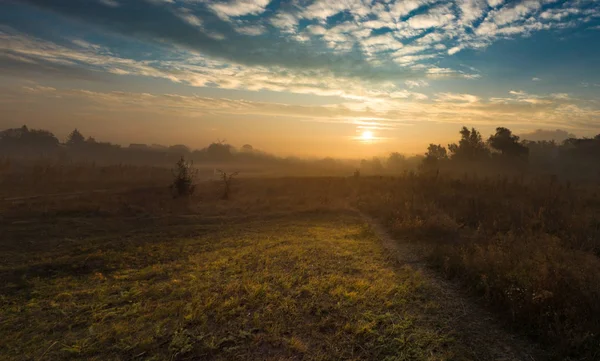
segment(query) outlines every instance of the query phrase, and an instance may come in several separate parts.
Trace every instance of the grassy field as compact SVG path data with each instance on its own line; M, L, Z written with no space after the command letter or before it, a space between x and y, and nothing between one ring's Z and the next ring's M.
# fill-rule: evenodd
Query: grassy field
M185 210L160 217L140 216L124 218L122 208L89 213L84 197L60 201L66 211L41 212L32 218L22 219L24 209L18 207L4 223L3 240L10 239L0 272L1 279L0 360L189 360L193 359L290 360L302 359L319 360L440 360L457 359L460 354L444 319L435 317L440 308L431 299L417 272L394 263L367 225L354 213L324 210L264 214L257 217L235 217L235 207L229 203L228 217L212 203L212 217L189 213L189 205L184 206ZM97 194L86 202L101 205ZM237 207L248 209L242 201Z
M361 180L357 193L359 208L374 216L399 239L405 239L421 245L426 251L431 266L447 277L461 282L466 290L479 297L513 329L546 346L555 356L555 360L600 360L600 233L600 197L597 185L562 183L553 178L525 179L521 178L465 176L460 178L426 174L410 175L394 178L372 178Z
M545 179L454 177L408 173L399 177L234 179L229 201L221 201L222 183L200 182L193 197L173 200L167 187L138 186L131 189L0 200L0 303L0 359L19 360L95 359L100 360L270 359L489 360L465 340L470 321L457 323L461 310L448 311L428 282L409 266L396 263L355 210L372 216L400 242L418 246L437 273L454 279L496 313L507 328L540 343L553 355L553 360L596 360L599 356L600 254L599 230L600 198L596 185L571 185Z

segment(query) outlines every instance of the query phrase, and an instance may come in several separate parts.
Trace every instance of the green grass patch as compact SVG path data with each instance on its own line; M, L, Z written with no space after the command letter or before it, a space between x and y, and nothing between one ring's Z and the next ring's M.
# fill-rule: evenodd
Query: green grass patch
M396 265L367 226L353 215L319 214L271 220L208 226L185 224L145 241L146 233L129 234L127 240L94 241L78 240L77 246L51 250L51 259L38 254L34 261L0 269L7 283L0 297L0 359L17 360L232 360L299 360L437 360L456 359L452 338L437 331L446 327L426 319L436 312L437 306L430 302L419 275L410 268Z

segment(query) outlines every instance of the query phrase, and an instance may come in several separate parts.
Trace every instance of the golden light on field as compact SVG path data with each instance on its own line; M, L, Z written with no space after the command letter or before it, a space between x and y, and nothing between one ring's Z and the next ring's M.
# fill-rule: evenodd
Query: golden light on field
M361 140L365 141L369 141L374 139L374 136L372 131L363 131L360 137Z

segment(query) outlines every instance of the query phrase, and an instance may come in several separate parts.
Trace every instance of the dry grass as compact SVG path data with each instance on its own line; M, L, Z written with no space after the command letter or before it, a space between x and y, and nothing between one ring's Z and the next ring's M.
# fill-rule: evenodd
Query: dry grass
M548 180L533 180L466 177L459 179L422 175L408 175L394 179L378 178L366 179L361 182L359 203L361 208L382 220L397 236L429 244L429 258L434 266L448 276L462 280L468 288L480 295L515 327L552 348L558 359L597 359L600 355L600 269L600 236L598 222L600 199L594 188L578 188Z
M214 292L227 297L248 296L255 282L278 281L264 286L270 292L288 295L298 290L281 288L290 259L306 268L314 264L344 287L353 283L342 273L353 269L366 281L372 280L370 273L388 270L374 248L351 248L372 237L349 224L358 220L337 222L331 215L355 206L382 222L393 234L425 245L432 265L446 276L458 279L506 319L511 326L551 347L557 359L592 360L600 358L600 222L600 193L597 187L565 184L548 179L450 177L408 174L401 177L240 179L233 182L230 201L220 201L220 182L200 182L192 198L172 200L167 187L171 180L166 178L160 187L141 187L147 178L133 175L128 181L132 189L119 192L80 193L0 202L0 238L7 241L0 256L2 277L10 281L3 291L2 308L10 311L10 318L2 318L2 335L15 333L15 324L28 325L29 334L44 329L37 342L22 346L26 333L19 333L9 341L12 358L31 346L30 357L39 357L49 346L48 359L72 358L129 359L138 354L180 358L201 354L218 359L254 357L255 336L226 335L224 327L214 340L206 336L209 326L185 326L186 304L204 308L200 300ZM389 357L393 348L404 350L384 331L384 342L364 352L354 346L342 350L328 347L306 328L297 335L287 323L262 335L274 351L272 357L322 359ZM399 358L446 359L457 357L454 346L440 346L446 338L422 326L415 341L419 346ZM119 331L105 325L109 337L96 344L99 336L89 329L92 312L117 307L111 315ZM65 288L89 298L76 303L59 328L57 314L66 308L58 296ZM263 255L278 259L271 270L260 267L261 281L244 278L244 264L259 265L267 260ZM183 275L200 275L199 270L224 278L204 278L208 288L195 295L186 290L199 288ZM296 310L298 317L305 317L303 305L268 303L278 316ZM324 285L312 291L329 295L317 302L343 302L349 289L332 296ZM431 309L411 310L409 319L426 318L414 324L431 324ZM378 307L361 298L351 312L367 314ZM235 314L228 329L236 329L250 322L247 314ZM403 270L385 285L403 287L410 271ZM326 341L349 345L367 343L355 333L348 340L337 338ZM169 328L154 335L148 327L168 319ZM429 356L412 352L430 350L428 342L444 352ZM119 301L121 296L142 311L128 319L130 303ZM119 338L126 333L142 336L119 345ZM185 298L187 304L170 299L163 289ZM390 295L380 290L372 299L383 303ZM112 277L128 269L133 277L122 280ZM215 302L240 306L239 301L218 298ZM229 283L238 286L229 293L217 288ZM344 329L349 319L337 318L336 328ZM63 337L73 341L62 346L50 343ZM115 346L103 358L100 350L113 342ZM225 261L216 269L209 265L221 256ZM272 326L275 321L262 317L258 322ZM192 348L211 340L206 349ZM341 248L353 250L337 258ZM328 259L339 259L340 264L328 264ZM232 336L234 344L226 340L223 347L219 342ZM422 285L409 289L418 295ZM58 193L49 184L46 193ZM312 256L299 260L294 254ZM26 307L33 300L31 314ZM326 232L327 223L336 225ZM46 312L53 320L43 320Z
M19 163L6 160L4 162L0 161L0 197L28 196L55 193L55 194L104 189L123 189L137 187L159 186L173 181L170 169L165 167L157 167L122 165L97 165L93 163L59 163L52 161L39 161L31 163Z

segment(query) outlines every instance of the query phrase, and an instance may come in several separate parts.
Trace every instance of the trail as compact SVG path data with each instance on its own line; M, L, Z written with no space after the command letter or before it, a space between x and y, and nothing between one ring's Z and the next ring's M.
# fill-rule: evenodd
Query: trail
M382 242L384 248L390 252L400 264L406 264L420 272L430 287L437 303L441 305L441 312L450 320L459 341L470 351L471 355L462 355L478 361L541 361L549 359L548 355L522 337L514 335L503 329L498 317L481 307L456 284L443 278L428 267L419 250L419 246L411 242L396 240L375 220L366 214L359 212L361 216L371 227Z

